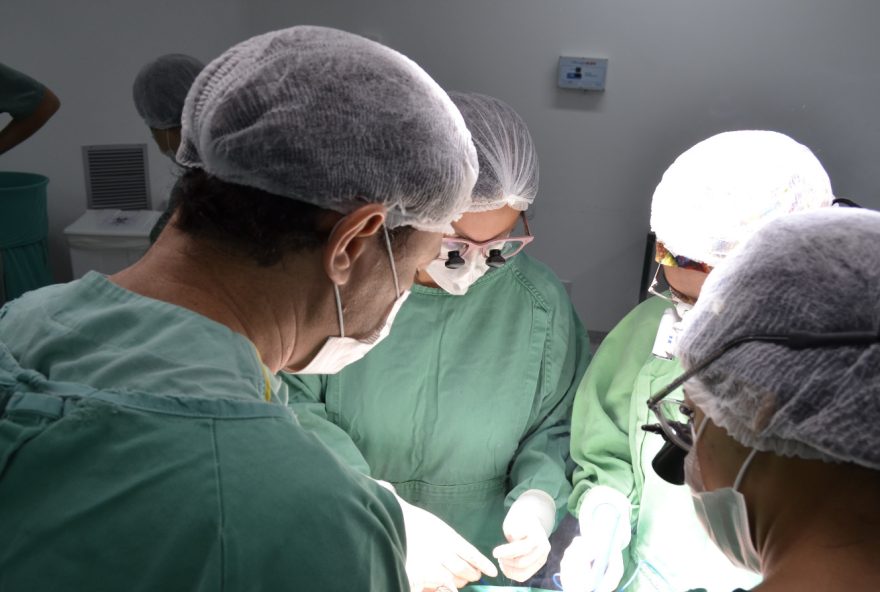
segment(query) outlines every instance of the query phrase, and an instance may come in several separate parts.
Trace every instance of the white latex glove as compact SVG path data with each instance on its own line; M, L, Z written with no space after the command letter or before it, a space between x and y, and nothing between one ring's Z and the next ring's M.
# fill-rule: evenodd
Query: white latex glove
M631 541L630 520L631 506L628 498L621 493L607 486L597 486L589 491L581 504L579 515L581 536L575 537L560 561L560 578L565 592L612 592L617 589L624 572L623 551Z
M589 537L579 536L573 539L571 544L566 550L560 563L560 578L564 592L615 592L624 574L623 556L622 552L610 552L607 545ZM601 564L606 561L607 555L607 565L603 574L597 574Z
M524 582L534 575L546 562L551 549L549 537L555 523L556 506L553 498L544 491L533 489L525 492L513 503L503 523L502 528L508 543L494 548L493 555L498 559L501 570L508 578L518 582Z
M491 577L497 577L498 571L494 564L451 527L435 515L400 498L389 483L379 481L380 485L395 493L402 510L406 530L407 548L406 570L412 592L443 589L453 592L469 583L478 581L484 574Z

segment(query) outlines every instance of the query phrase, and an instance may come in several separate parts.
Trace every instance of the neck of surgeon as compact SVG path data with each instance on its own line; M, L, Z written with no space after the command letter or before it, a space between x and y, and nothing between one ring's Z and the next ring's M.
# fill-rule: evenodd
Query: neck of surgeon
M851 464L836 464L763 454L758 475L753 475L753 494L758 500L753 506L754 533L762 558L765 583L759 590L766 591L799 589L820 591L855 590L880 590L880 579L876 567L880 551L880 511L876 500L880 499L880 473ZM776 482L760 486L765 478ZM792 582L800 582L799 586L792 587Z
M318 258L294 254L286 256L277 264L264 267L257 266L207 241L194 241L169 223L156 242L138 263L111 277L111 281L133 292L182 307L202 315L244 336L252 342L267 368L274 373L299 357L308 358L313 352L297 352L297 343L318 345L326 335L310 336L307 331L336 325L336 315L332 305L332 284L328 281L307 281L307 278L326 278ZM311 319L311 323L297 323L298 319Z
M758 452L743 473L739 488L746 500L752 541L759 554L764 581L754 592L802 590L825 592L849 590L880 590L880 577L876 565L880 552L880 504L880 473L851 463L836 463L777 455L770 452ZM696 449L706 489L710 491L732 486L753 450L732 439L727 432L710 421ZM697 412L698 422L703 422L703 413Z

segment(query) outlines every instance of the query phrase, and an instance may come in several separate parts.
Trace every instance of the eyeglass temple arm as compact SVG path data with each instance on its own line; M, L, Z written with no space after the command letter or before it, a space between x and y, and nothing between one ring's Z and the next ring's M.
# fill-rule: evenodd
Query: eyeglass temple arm
M846 198L836 198L832 201L832 205L842 205L848 207L862 209L862 206L856 202L850 199Z
M795 332L784 335L748 335L737 338L729 342L714 352L701 362L686 372L648 400L648 407L653 410L661 400L686 382L695 375L700 372L726 352L746 342L753 341L776 343L795 349L802 349L820 346L852 346L867 345L880 342L880 329L877 333L863 332L845 332L823 333Z
M801 349L818 346L852 346L869 345L873 343L880 343L880 330L876 333L862 332L809 333L805 332L793 333L789 335L787 346L794 349Z
M526 213L524 210L522 213L521 211L521 216L526 234L528 236L532 236L529 226Z
M653 396L648 401L648 407L653 410L661 400L667 396L709 365L729 350L734 348L745 342L758 340L762 341L783 342L787 339L787 336L772 336L768 335L761 338L760 339L754 336L743 336L735 339L718 349L702 361L693 367Z

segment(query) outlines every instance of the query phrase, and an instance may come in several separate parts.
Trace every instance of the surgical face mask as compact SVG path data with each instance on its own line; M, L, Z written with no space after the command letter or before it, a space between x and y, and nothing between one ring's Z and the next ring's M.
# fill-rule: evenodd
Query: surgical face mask
M472 285L484 275L490 268L479 249L472 249L464 255L465 264L456 270L447 268L444 260L433 260L425 269L426 271L440 288L453 295L464 295Z
M665 300L673 305L679 317L679 321L683 319L685 314L690 311L693 307L695 300L679 292L669 284L664 269L664 264L658 265L648 291L651 294Z
M672 300L676 314L678 317L679 322L683 321L686 314L692 310L694 305L690 303L682 301L679 297L674 294L672 296Z
M746 471L758 451L753 449L740 469L733 486L710 491L705 490L699 462L696 456L697 443L705 430L708 420L707 416L703 421L694 439L694 446L685 459L685 481L690 486L694 505L698 519L714 543L733 564L756 573L761 572L761 559L752 541L745 497L738 491Z
M394 320L410 292L400 290L397 273L387 229L383 227L385 234L385 240L397 298L383 324L364 339L356 339L345 335L344 317L341 297L338 286L334 283L334 292L336 303L340 335L336 337L329 337L313 359L301 370L292 373L295 374L336 374L347 366L358 361L389 335Z
M659 358L670 360L674 359L678 339L682 333L684 316L692 309L694 305L684 302L674 295L670 298L663 297L672 303L673 307L666 309L662 315L651 354Z

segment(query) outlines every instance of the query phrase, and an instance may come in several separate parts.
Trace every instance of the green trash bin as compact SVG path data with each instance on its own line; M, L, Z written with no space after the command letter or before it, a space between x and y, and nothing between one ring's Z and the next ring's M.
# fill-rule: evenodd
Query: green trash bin
M47 186L50 179L38 174L18 172L0 172L0 304L13 299L28 291L53 283L48 258L48 241Z

